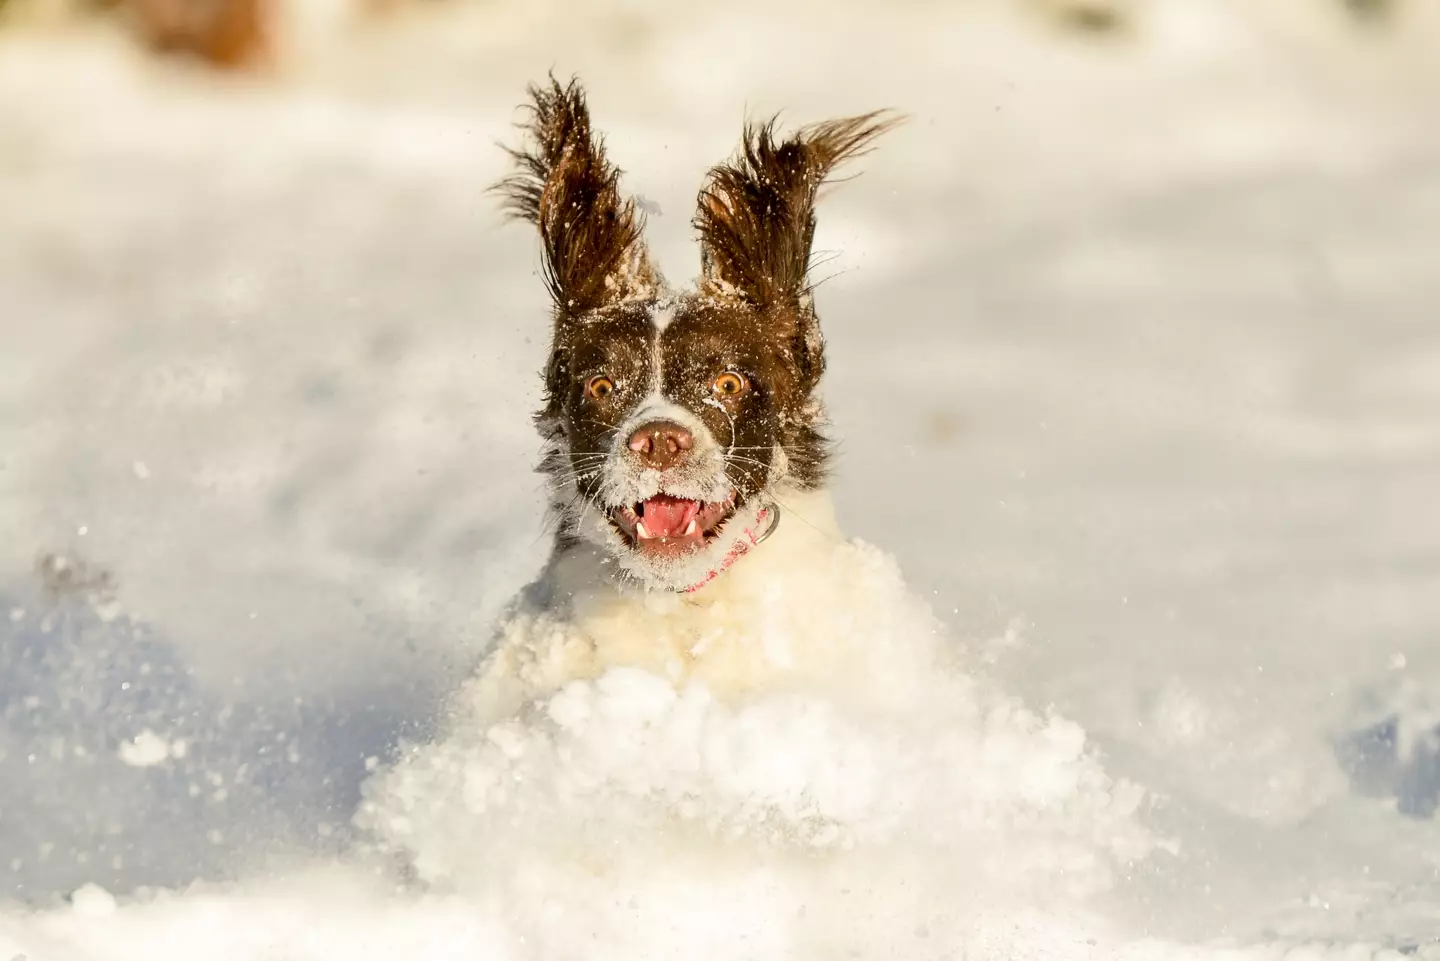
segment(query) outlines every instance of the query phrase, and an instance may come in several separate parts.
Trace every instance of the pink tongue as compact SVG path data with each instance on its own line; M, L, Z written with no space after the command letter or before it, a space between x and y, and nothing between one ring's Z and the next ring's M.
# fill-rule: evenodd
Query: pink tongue
M683 535L690 522L697 515L700 505L696 501L676 498L661 494L643 502L643 519L646 531L654 537L678 537Z

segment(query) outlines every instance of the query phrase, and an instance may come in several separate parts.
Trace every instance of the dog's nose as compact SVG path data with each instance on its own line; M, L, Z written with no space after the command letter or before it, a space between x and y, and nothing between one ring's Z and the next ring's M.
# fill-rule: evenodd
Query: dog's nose
M632 434L628 442L629 449L636 453L647 467L662 471L672 466L684 456L693 446L693 437L689 431L677 424L666 421L653 421L643 425Z

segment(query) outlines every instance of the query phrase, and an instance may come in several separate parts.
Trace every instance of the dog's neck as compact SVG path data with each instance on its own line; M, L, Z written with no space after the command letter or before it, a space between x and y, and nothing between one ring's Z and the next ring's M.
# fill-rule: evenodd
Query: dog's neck
M680 592L644 588L614 574L612 565L598 564L594 547L572 543L559 547L528 599L504 624L498 643L483 670L482 721L512 714L525 703L569 684L632 668L670 679L677 687L699 682L717 696L739 696L762 689L846 686L859 698L892 697L906 683L885 680L898 664L918 663L915 657L896 658L895 644L928 644L935 632L929 613L910 600L892 560L873 549L845 539L840 533L827 491L779 491L785 523L698 591Z
M604 563L592 545L572 542L558 547L545 576L555 590L552 595L572 619L588 622L597 610L618 605L648 611L668 622L692 618L704 620L713 606L744 606L785 581L787 567L814 557L825 548L843 542L830 494L825 490L804 491L783 485L770 497L737 514L728 530L729 548L712 561L696 568L683 587L673 590L648 586L619 570L614 563Z
M778 503L772 501L757 506L752 515L742 518L737 525L740 529L730 546L715 565L709 568L696 580L681 589L682 593L693 594L708 587L723 575L737 562L749 555L774 533L778 527L781 511Z

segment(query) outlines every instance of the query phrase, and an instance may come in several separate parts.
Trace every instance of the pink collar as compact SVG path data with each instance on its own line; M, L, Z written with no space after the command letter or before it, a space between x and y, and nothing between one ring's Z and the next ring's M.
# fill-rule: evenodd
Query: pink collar
M762 507L756 512L753 524L745 527L742 536L723 557L718 567L709 571L697 582L682 589L684 594L694 593L715 579L751 550L770 536L778 526L780 515L778 507ZM756 528L768 519L773 518L757 535Z

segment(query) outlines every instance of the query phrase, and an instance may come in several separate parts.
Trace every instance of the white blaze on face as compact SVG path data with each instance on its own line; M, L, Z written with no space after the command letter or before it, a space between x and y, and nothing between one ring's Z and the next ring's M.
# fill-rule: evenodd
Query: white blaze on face
M651 320L658 333L663 333L675 317L675 305L671 302L661 302L655 306L651 312Z
M669 301L660 301L652 309L649 316L656 332L651 345L648 390L646 394L624 419L616 437L615 449L618 456L624 459L629 437L642 425L657 420L672 421L692 432L698 443L705 428L701 422L682 407L665 397L664 370L663 333L675 318L675 305Z
M662 395L664 387L663 366L663 336L665 331L675 318L675 307L673 302L663 301L655 305L650 314L650 318L655 330L655 334L651 350L651 372L650 395L646 399Z

